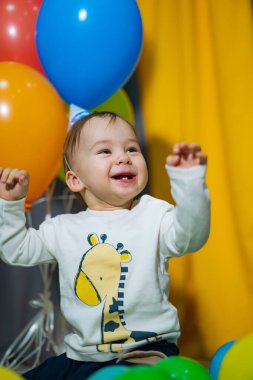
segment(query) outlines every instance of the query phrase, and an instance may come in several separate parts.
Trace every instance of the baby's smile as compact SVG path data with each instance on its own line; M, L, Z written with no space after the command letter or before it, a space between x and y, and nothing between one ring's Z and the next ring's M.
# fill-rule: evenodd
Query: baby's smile
M120 183L129 184L135 183L137 179L137 176L136 171L132 170L134 169L124 168L120 169L120 170L118 169L115 173L115 171L112 173L111 178L112 179Z
M112 179L117 181L118 182L122 183L131 184L135 182L136 180L136 175L134 175L130 173L124 173L122 174L118 174L111 177Z

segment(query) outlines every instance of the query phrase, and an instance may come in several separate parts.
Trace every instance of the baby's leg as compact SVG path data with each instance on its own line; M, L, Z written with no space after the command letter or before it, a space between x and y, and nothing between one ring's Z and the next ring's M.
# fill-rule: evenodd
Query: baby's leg
M49 358L39 366L27 372L22 375L26 380L66 380L64 379L73 380L84 380L90 376L90 375L98 370L103 367L113 364L114 361L104 362L85 362L73 360L66 357L66 354L62 354L62 355Z

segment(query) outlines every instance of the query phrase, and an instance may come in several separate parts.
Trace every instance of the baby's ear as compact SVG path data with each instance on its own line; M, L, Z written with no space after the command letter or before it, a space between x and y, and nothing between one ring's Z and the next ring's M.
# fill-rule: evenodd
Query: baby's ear
M83 183L77 176L73 171L67 171L65 176L66 182L67 185L72 192L79 192L85 189L85 185Z

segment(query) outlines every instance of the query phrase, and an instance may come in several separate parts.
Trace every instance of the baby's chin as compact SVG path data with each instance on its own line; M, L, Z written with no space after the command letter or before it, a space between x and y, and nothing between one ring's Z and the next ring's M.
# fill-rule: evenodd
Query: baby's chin
M124 209L131 209L132 205L134 201L134 198L123 198L123 199L119 197L111 199L110 198L86 200L87 207L92 210L103 211L110 211Z
M139 193L140 192L135 192L135 193L128 197L121 197L115 198L110 202L111 206L120 209L131 209L134 202Z

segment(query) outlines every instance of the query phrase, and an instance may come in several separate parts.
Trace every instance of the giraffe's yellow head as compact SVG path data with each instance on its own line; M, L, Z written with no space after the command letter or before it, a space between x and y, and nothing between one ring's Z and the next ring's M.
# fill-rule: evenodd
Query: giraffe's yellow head
M116 248L104 241L108 238L105 234L101 235L100 238L94 233L88 236L88 241L91 247L84 255L81 261L78 273L75 279L75 291L77 296L85 303L92 306L98 305L108 294L117 293L121 270L121 263L126 263L131 261L131 254L127 251L123 250L123 243L118 243Z

